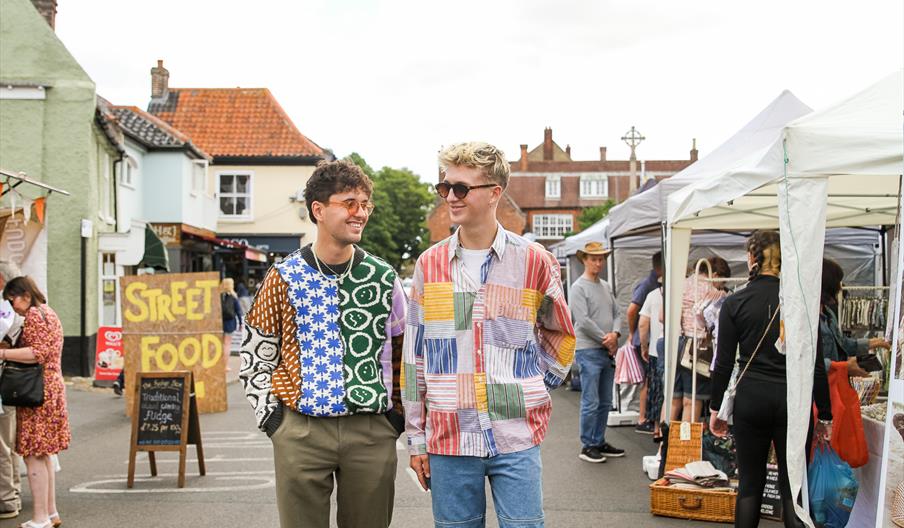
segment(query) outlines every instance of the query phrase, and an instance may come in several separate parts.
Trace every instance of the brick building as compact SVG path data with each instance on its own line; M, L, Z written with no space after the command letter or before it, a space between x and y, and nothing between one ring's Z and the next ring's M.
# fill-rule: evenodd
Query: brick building
M512 175L506 193L512 205L502 203L496 215L505 228L520 234L533 232L541 243L550 244L563 238L564 233L580 231L577 220L583 208L605 204L610 199L618 203L626 199L649 178L664 179L682 170L697 160L698 152L693 147L688 160L647 160L635 162L633 184L631 160L608 160L606 147L600 147L599 160L573 160L569 145L563 149L553 141L552 128L545 128L543 142L530 151L525 143L520 146L520 158L511 162ZM445 202L440 200L428 219L432 243L449 235L451 228ZM520 224L522 229L514 229Z

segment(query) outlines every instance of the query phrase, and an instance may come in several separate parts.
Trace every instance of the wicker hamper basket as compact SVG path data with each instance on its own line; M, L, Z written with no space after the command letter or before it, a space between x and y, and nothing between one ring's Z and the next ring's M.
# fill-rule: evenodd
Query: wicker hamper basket
M707 490L691 490L668 486L668 481L663 477L650 485L651 495L651 512L655 515L695 520L722 522L733 522L737 495L735 491ZM665 467L666 471L681 467L690 462L702 460L702 441L703 423L691 423L691 438L685 442L680 440L681 422L672 422L669 432L668 450Z

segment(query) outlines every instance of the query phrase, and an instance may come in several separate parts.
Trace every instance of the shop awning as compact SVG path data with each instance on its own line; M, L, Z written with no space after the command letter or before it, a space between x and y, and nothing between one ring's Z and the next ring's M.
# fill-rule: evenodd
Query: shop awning
M145 230L145 251L142 261L145 267L152 267L159 270L169 271L169 265L168 254L164 243L156 234L149 225Z

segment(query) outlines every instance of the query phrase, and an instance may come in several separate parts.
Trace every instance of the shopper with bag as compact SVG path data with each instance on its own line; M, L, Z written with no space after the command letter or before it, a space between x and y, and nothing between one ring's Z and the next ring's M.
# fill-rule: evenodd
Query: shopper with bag
M624 457L624 451L606 442L605 434L609 413L612 405L613 387L615 376L615 355L617 350L621 321L611 286L599 277L605 265L606 257L611 251L598 242L589 242L576 254L584 266L584 273L572 284L569 305L573 318L576 336L575 362L579 364L582 387L580 421L580 436L582 448L578 458L591 463L605 462L607 457Z
M779 483L786 527L803 526L794 514L795 498L791 494L787 471L786 454L789 450L803 451L804 445L787 446L787 385L786 356L775 347L781 336L781 321L779 293L781 262L780 236L775 231L756 231L747 241L748 260L750 279L746 287L729 296L724 302L720 313L718 351L715 368L712 373L712 390L710 426L713 433L721 437L728 434L728 417L733 417L740 483L735 512L735 527L758 527L767 471L766 467L770 446L774 444L779 465ZM821 442L828 438L831 425L831 409L821 346L817 346L813 391L819 417L816 433ZM741 373L729 390L729 383L736 359Z
M28 479L33 498L33 518L22 524L21 528L47 528L61 524L55 501L55 471L51 455L56 454L68 448L71 438L61 364L63 330L58 316L46 303L46 299L30 277L17 277L7 283L3 291L3 298L9 301L16 312L26 318L16 348L0 350L0 361L15 362L18 372L26 372L29 365L39 365L38 374L42 389L36 394L25 394L37 398L26 406L17 406L17 427L16 452L24 457L28 473ZM10 378L10 364L6 364L0 380L0 392L7 394L11 382L23 381L23 377Z
M712 359L712 338L703 315L705 309L711 304L728 295L721 288L721 284L706 279L730 278L731 272L728 263L720 257L713 256L706 259L713 274L692 274L686 278L682 300L681 322L681 335L678 346L679 364L676 369L671 416L672 420L700 422L703 414L703 402L710 399L709 365ZM694 344L697 348L697 365L693 364ZM692 406L692 399L697 401ZM693 386L696 377L696 387Z
M860 366L859 362L870 356L869 351L878 348L891 348L890 344L882 337L871 338L854 338L848 337L843 334L838 322L838 295L842 290L843 270L839 264L832 259L824 258L822 272L821 307L819 325L819 334L825 357L827 371L830 362L846 362L849 375L857 377L865 377L870 374Z

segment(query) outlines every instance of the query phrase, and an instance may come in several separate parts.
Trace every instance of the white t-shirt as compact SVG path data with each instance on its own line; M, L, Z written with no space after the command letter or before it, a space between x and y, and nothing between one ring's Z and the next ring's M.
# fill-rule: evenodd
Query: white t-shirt
M490 252L490 248L478 250L460 248L464 271L478 288L481 284L481 268Z
M660 315L663 303L661 286L649 293L646 298L640 311L640 315L649 317L650 321L650 329L649 356L658 357L658 353L656 349L656 344L658 340L663 334L664 326L660 319Z

